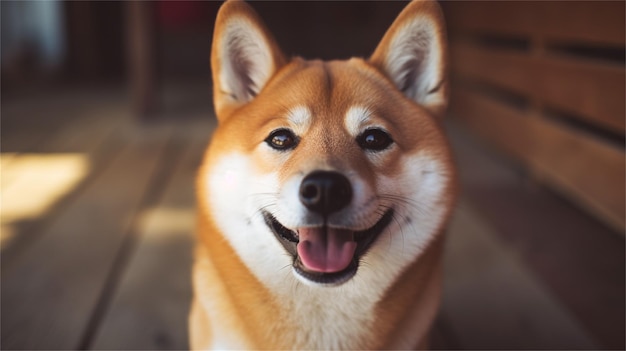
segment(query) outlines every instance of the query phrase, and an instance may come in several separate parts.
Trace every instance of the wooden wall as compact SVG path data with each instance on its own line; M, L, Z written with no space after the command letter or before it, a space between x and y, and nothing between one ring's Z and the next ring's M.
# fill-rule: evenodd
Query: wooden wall
M554 188L623 234L625 223L625 162L624 145L625 111L625 2L619 1L475 2L457 2L443 3L448 22L453 82L451 113L483 138L523 164L535 179Z

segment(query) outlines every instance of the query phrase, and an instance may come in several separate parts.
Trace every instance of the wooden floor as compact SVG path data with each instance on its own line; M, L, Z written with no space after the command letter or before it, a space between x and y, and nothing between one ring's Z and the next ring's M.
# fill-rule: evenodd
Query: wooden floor
M170 117L155 123L138 123L131 117L123 93L108 90L62 91L47 96L2 98L1 187L2 192L1 349L187 349L187 315L191 295L190 274L194 224L194 175L202 152L215 123L207 104L188 104L174 95ZM463 194L450 229L446 255L444 303L433 336L433 345L441 349L624 349L624 237L607 229L575 208L559 196L533 184L513 166L490 152L453 122L449 126L462 175Z

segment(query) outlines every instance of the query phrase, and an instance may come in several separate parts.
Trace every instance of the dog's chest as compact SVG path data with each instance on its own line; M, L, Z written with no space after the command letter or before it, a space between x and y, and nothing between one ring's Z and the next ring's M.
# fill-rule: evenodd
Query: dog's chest
M347 291L342 295L338 294L329 294L323 291L311 292L307 286L300 286L294 290L296 294L288 298L289 302L283 305L289 317L285 319L287 323L286 327L293 338L291 347L298 349L359 349L368 344L372 335L371 330L374 323L374 305L369 297L364 295L356 296ZM300 295L296 292L300 289Z

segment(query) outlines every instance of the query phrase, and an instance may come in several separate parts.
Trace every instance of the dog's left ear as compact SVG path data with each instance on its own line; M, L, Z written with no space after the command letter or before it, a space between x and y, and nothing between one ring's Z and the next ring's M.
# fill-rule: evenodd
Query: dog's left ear
M381 71L408 97L423 106L436 116L442 115L447 105L448 96L447 67L447 51L445 25L441 9L436 1L424 0L416 0L408 4L400 14L386 33L370 59L370 63Z

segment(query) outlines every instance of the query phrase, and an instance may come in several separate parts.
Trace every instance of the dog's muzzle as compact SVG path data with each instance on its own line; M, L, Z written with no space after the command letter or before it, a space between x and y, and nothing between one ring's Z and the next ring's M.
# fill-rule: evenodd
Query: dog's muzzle
M310 281L326 285L338 285L347 281L355 275L361 258L371 246L377 238L390 223L394 213L392 208L387 210L374 226L362 231L356 231L344 228L338 228L327 225L326 221L329 215L347 207L352 200L352 184L342 173L326 171L315 171L306 176L301 183L299 191L300 202L310 211L324 217L326 223L322 226L312 227L304 227L291 230L282 225L276 218L267 211L262 211L266 223L283 246L293 256L293 266L296 273Z

